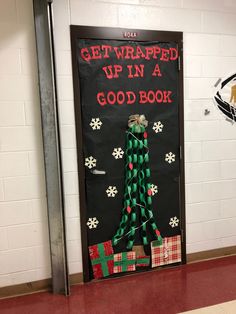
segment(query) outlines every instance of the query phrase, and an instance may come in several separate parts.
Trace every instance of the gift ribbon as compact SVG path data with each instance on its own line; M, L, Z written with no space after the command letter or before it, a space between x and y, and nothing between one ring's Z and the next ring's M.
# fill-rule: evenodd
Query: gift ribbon
M150 257L148 256L145 257L145 256L141 257L139 257L136 259L136 263L137 267L139 264L146 265L148 266L150 263Z
M168 243L169 242L169 238L168 237L164 239L163 252L164 259L168 259L169 257L169 249L170 251Z
M161 236L159 236L157 240L153 241L152 242L152 247L154 247L161 246L163 242L163 240Z
M134 259L128 259L127 253L128 254L130 253L126 252L121 252L123 253L118 253L121 254L121 260L119 261L114 261L114 267L117 266L121 267L122 271L127 271L128 266L131 265L135 265L136 259L135 261L135 256Z
M107 264L108 261L113 260L113 255L105 255L105 249L103 243L98 243L97 246L99 254L99 258L93 259L91 259L92 266L93 265L101 264L103 276L105 277L110 275Z

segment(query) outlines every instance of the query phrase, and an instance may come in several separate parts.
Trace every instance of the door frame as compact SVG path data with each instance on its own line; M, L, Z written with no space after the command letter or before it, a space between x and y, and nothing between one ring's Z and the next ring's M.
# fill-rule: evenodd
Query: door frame
M69 276L66 241L66 228L65 223L64 200L62 166L59 126L57 96L55 63L53 33L53 10L52 1L46 0L33 0L33 8L38 71L38 78L42 131L44 161L48 222L51 266L52 278L52 289L53 293L68 295L70 294Z
M77 64L77 54L76 39L100 39L144 41L171 41L177 43L179 50L179 74L178 78L179 84L179 108L178 106L179 118L180 164L179 191L181 234L182 264L186 264L186 233L185 210L185 188L184 153L184 122L183 89L183 33L181 32L160 31L135 29L119 28L101 27L70 25L70 32L71 40L72 62L73 83L74 101L74 105L76 124L77 159L78 167L78 171L80 202L81 237L82 243L83 276L85 282L90 281L89 270L89 261L88 244L86 220L86 202L85 179L85 168L83 160L83 149L82 126L81 108L80 99L80 91L79 76Z

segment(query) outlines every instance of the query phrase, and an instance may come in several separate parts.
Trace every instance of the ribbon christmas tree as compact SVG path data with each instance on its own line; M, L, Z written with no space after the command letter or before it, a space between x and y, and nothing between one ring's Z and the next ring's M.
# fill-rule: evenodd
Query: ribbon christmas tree
M128 238L127 249L132 249L136 236L136 230L141 229L141 234L143 245L148 245L147 230L147 224L150 224L154 237L162 243L162 238L155 222L152 210L152 192L149 180L151 174L148 166L149 158L149 153L147 137L148 137L146 129L148 122L144 115L133 115L129 117L128 125L128 129L126 137L126 150L125 181L124 200L122 212L122 217L117 231L112 240L114 247L123 238L127 236Z

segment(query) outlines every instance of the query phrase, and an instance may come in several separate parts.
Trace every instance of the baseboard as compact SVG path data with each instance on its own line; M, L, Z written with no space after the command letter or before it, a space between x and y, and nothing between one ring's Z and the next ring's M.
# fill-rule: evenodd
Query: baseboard
M0 298L5 298L22 295L36 293L36 292L47 291L51 291L51 279L45 279L43 280L36 281L10 286L8 286L0 288Z
M50 279L45 279L37 281L26 283L10 286L8 286L0 288L0 299L7 298L24 295L31 294L39 292L52 291L51 279L49 278ZM78 274L73 274L69 275L70 286L71 285L73 285L78 284L83 282L83 274L81 273L76 273Z
M51 279L46 279L27 283L0 288L0 299L35 293L45 291L52 291ZM187 263L197 262L210 259L219 258L232 255L236 255L236 246L232 246L230 247L222 248L211 250L194 253L187 255ZM78 284L83 282L83 273L77 273L69 276L70 285Z
M78 273L70 275L69 276L70 285L75 285L83 282L83 273L81 272L82 273Z
M188 254L187 255L187 263L190 263L197 262L210 259L219 258L232 255L236 255L236 246L230 246L232 247L228 247L216 249L205 251Z

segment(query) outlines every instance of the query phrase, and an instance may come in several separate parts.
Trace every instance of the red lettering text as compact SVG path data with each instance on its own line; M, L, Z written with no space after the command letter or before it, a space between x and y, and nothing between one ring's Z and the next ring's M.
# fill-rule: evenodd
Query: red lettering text
M92 59L101 59L102 57L100 51L100 46L93 46L91 47Z
M97 95L97 100L100 105L103 106L107 104L105 97L105 96L104 92L99 92Z
M91 58L91 57L89 53L87 48L82 48L81 51L81 56L83 60L84 58L84 60L89 62Z
M109 53L112 49L112 47L108 45L102 45L102 47L101 48L104 53L103 56L103 58L109 58Z
M157 63L153 71L152 76L160 76L158 77L162 76L159 65Z
M145 76L144 75L144 65L140 64L142 65L138 65L134 64L136 65L127 65L128 73L128 78L141 77Z
M177 59L178 57L178 50L175 48L171 48L169 49L170 51L170 60L172 60L172 61Z
M169 61L169 50L167 49L162 49L161 57L160 60L163 61Z
M136 97L135 93L131 91L127 91L126 93L127 99L127 104L132 104L136 101Z
M110 79L117 78L119 77L119 73L122 72L122 68L123 69L121 65L110 65L106 67L104 67L102 68L105 73L107 78Z

